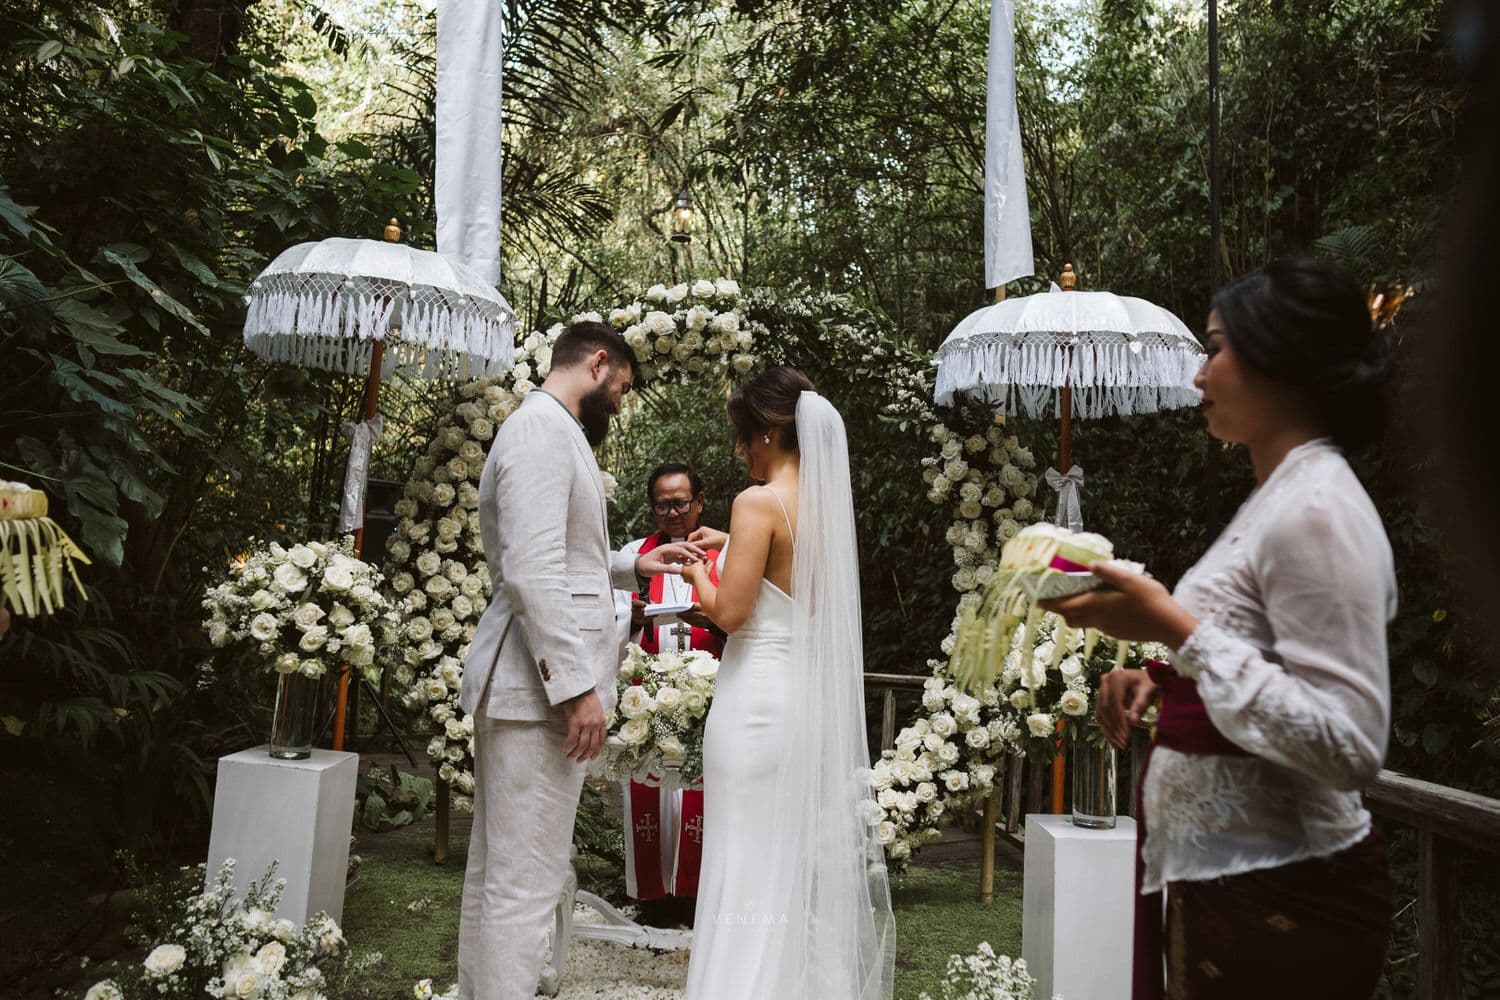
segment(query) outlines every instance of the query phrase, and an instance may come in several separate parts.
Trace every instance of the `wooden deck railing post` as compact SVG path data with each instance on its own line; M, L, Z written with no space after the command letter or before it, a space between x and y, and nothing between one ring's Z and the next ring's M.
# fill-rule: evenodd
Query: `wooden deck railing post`
M894 688L888 687L884 691L883 699L881 751L894 748L894 742L896 731L896 701Z
M1418 854L1417 921L1419 959L1418 970L1419 994L1421 1000L1460 1000L1462 992L1461 924L1458 873L1453 845L1445 842L1435 833L1423 829L1417 833Z

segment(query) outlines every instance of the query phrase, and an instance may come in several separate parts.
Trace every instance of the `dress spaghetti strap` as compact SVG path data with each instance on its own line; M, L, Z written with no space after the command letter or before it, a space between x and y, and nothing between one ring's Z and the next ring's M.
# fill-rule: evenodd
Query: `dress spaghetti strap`
M787 525L792 542L795 544L795 530L792 526L787 510L784 503L779 495L775 490L768 486L763 486L767 491L772 493L782 511L784 519Z

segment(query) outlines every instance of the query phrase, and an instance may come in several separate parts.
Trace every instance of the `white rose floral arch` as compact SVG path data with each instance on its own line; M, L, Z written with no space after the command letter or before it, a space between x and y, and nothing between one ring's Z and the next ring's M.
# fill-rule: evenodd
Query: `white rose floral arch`
M434 727L427 749L442 779L457 793L457 808L469 807L473 791L472 726L456 705L464 655L490 594L477 521L477 484L485 452L497 428L544 377L560 325L525 337L510 374L464 385L460 404L440 424L397 505L398 525L388 546L387 579L404 604L406 642L396 680L409 686L405 704ZM992 577L1003 542L1037 517L1035 460L1031 452L979 407L961 406L940 413L932 406L932 370L921 355L893 347L883 332L865 323L834 318L819 323L817 350L846 358L851 378L864 379L888 401L881 416L903 432L924 427L934 450L921 464L929 502L947 509L952 519L945 535L955 566L951 581L959 600L954 619ZM928 660L922 715L904 728L873 770L881 816L874 817L893 863L904 862L919 845L933 839L943 816L974 806L989 793L1002 760L1026 750L1025 716L1007 696L1005 677L976 695L959 692L948 675L946 657L952 646L952 630L938 659ZM629 305L574 317L608 322L621 332L636 354L646 378L659 385L744 378L768 363L797 363L802 344L786 342L755 317L773 305L784 315L810 318L857 314L846 298L802 289L779 292L757 289L743 293L734 282L723 280L653 286Z

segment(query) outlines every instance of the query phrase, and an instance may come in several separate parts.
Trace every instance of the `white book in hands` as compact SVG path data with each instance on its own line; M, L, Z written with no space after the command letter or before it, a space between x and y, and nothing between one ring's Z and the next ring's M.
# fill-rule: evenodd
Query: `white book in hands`
M650 618L667 618L668 620L657 624L670 624L682 613L691 611L694 607L693 602L677 602L673 603L650 603L644 609L643 614Z

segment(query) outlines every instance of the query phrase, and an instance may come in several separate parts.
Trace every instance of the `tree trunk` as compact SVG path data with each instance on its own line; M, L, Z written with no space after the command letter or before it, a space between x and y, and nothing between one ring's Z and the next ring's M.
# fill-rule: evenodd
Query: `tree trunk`
M188 36L184 48L187 54L210 65L217 75L228 76L228 58L237 53L239 41L245 26L247 9L258 0L178 0L172 22L174 29Z

